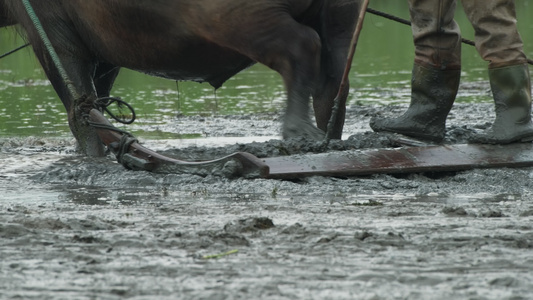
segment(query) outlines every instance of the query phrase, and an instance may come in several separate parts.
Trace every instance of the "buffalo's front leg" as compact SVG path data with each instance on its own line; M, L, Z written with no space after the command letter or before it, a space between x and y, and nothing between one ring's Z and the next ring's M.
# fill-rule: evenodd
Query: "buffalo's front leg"
M8 12L8 10L6 5L5 0L0 0L0 28L17 24L17 23L13 17Z
M334 104L334 100L339 91L340 85L346 66L351 41L361 6L361 1L346 1L340 4L335 1L329 1L325 10L327 17L321 19L316 26L321 36L323 42L319 80L313 92L313 105L318 128L327 132L328 123L331 117L332 108ZM349 90L349 84L346 84L344 90L340 91L338 116L335 124L333 124L333 133L332 138L337 139L341 139L344 124L346 108L346 101Z
M28 39L49 80L66 109L70 128L78 143L80 152L92 156L104 156L104 148L94 129L87 122L88 113L92 109L97 96L93 81L95 70L96 62L88 49L74 30L75 26L65 17L57 17L66 12L61 10L59 5L50 6L49 1L32 1L33 9L37 18L30 19L29 14L20 14L18 20L27 34ZM52 47L46 47L44 40L49 40ZM51 53L55 53L57 59L53 59Z
M74 99L71 95L67 95L62 91L58 93L67 110L69 126L78 143L78 147L80 152L89 156L105 156L104 146L97 134L95 129L88 124L87 120L88 114L94 106L97 96L92 76L94 73L94 65L84 62L77 58L64 58L65 66L66 70L69 75L69 79L78 92L78 98ZM56 86L62 84L62 82L51 82L57 92ZM50 70L45 70L48 74Z
M313 105L317 124L320 129L324 131L328 130L329 119L330 120L335 98L339 92L340 85L346 62L347 47L338 47L328 53L326 57L323 57L319 81L313 92ZM348 82L340 93L338 98L339 104L336 121L333 126L331 139L341 139L345 119L346 107L346 102L349 90Z
M94 65L79 58L59 53L60 61L67 74L68 78L62 78L48 53L41 48L41 43L36 44L32 41L37 56L47 76L56 92L64 105L67 112L69 126L78 143L78 151L89 156L102 156L105 154L104 147L97 135L95 129L90 126L87 121L87 115L92 108L96 99L96 91L93 83ZM69 84L75 92L77 93L73 94L69 88Z

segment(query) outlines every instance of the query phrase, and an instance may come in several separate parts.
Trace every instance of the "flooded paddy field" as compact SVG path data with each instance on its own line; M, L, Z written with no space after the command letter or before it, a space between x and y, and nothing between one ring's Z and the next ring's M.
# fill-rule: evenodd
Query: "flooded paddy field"
M331 177L313 177L290 181L257 179L229 179L216 176L166 175L124 170L112 157L92 159L77 155L70 138L28 138L0 139L0 241L0 298L5 299L329 299L528 299L533 289L533 226L533 168L475 170L458 172L335 178ZM279 130L279 114L270 113L234 117L180 117L183 121L214 136L181 145L165 140L144 140L145 145L166 154L181 157L216 157L236 151L246 150L260 156L314 151L312 145L298 140L270 140ZM369 117L384 109L380 107L359 107L350 109L348 131L359 132L341 142L332 144L337 148L388 147L388 138L365 130ZM453 135L463 122L469 128L487 116L478 111L490 111L490 104L456 106L450 120L448 140L461 138ZM262 127L263 136L234 138L218 137L213 124L225 124L244 129ZM384 110L393 112L402 106L391 106Z
M97 159L78 156L66 122L66 113L29 50L0 61L0 299L530 299L533 292L533 168L468 170L457 172L349 177L312 177L295 180L244 179L176 174L168 175L128 171L117 164L112 156ZM315 153L321 147L301 140L280 141L280 122L284 104L284 90L278 75L258 65L234 77L216 92L206 85L162 81L127 71L120 75L112 95L123 97L135 107L140 119L128 129L147 147L181 159L214 158L244 150L260 157ZM378 113L395 114L407 108L413 47L409 30L374 16L368 16L354 63L344 140L332 143L329 151L393 147L387 135L372 133L368 125L370 118ZM448 118L447 143L464 143L470 132L485 128L495 115L484 65L472 49L465 48L463 74L458 100ZM376 2L375 7L407 18L406 4ZM21 43L10 31L2 31L0 47L2 53ZM517 1L519 20L531 19L528 1ZM532 45L533 25L518 21L527 45ZM472 36L466 18L458 11L458 20L467 38ZM528 55L533 58L533 47L527 46Z

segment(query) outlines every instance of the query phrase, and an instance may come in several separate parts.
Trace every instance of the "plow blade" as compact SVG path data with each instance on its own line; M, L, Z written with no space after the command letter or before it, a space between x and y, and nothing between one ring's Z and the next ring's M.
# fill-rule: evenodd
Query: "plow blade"
M349 176L366 175L382 173L408 173L454 171L481 168L524 167L533 166L533 144L529 143L498 145L464 144L433 146L392 148L388 149L358 150L308 155L266 158L262 160L269 168L268 178L290 179L316 175L325 176Z

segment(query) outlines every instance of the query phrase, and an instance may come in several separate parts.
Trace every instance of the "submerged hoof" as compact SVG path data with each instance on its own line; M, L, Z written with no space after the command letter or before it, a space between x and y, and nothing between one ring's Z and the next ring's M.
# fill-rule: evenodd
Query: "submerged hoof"
M298 124L293 124L285 125L283 129L282 135L284 139L303 137L307 139L318 141L322 141L325 137L325 133L313 125L308 123L302 123Z

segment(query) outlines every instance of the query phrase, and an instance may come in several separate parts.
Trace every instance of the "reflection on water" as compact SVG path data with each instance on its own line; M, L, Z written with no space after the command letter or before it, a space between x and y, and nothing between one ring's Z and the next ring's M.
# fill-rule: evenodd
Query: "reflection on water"
M284 89L279 75L263 66L254 66L232 78L216 92L209 85L187 82L176 82L147 76L131 71L123 70L114 87L113 94L130 102L137 110L142 126L155 126L172 122L177 115L234 114L275 111L283 110L285 103ZM413 58L413 49L409 27L374 15L367 15L355 58L351 76L351 90L348 105L405 103L409 101L410 72ZM0 136L70 136L64 108L49 84L30 50L23 50L0 61ZM485 62L481 61L473 47L465 46L463 50L463 83L486 82ZM526 52L533 58L533 23L528 21L533 13L527 0L518 0L517 4L519 17L519 27L526 45ZM473 84L461 89L458 101L490 101L487 84ZM374 1L371 7L408 19L407 1ZM0 54L24 43L11 29L1 29L0 34ZM473 30L459 7L457 14L457 19L466 38L473 38ZM149 136L149 132L138 132L134 134Z
M130 188L124 189L120 188L112 189L91 188L81 186L79 187L64 186L66 187L57 186L53 187L58 191L58 199L64 202L66 202L83 205L129 205L148 204L161 199L162 192L160 193L146 189L137 189L129 187Z
M202 190L168 190L163 187L154 186L145 188L124 187L109 188L82 186L70 186L54 185L52 189L40 185L19 189L11 187L7 188L0 184L3 193L1 198L13 205L25 205L29 203L37 203L50 204L58 201L64 203L71 203L79 205L116 206L157 206L163 203L176 202L186 205L194 204L201 200L204 204L209 202L221 204L228 203L233 205L237 203L264 203L280 204L292 206L311 205L339 205L349 207L380 207L404 201L415 203L436 204L441 204L453 207L462 207L466 205L497 203L512 203L522 201L522 196L513 194L494 194L488 193L458 194L450 195L433 193L416 195L412 194L368 194L332 195L318 198L305 194L287 194L276 195L272 193L213 193Z
M348 196L334 195L317 198L307 195L292 194L288 195L277 195L262 193L220 193L212 194L206 191L171 191L161 188L146 189L124 188L109 189L80 187L80 188L54 186L57 191L56 200L84 205L157 205L158 203L179 202L184 204L198 202L199 199L204 203L210 202L219 203L228 203L232 204L258 202L258 203L273 202L281 203L292 206L307 205L325 205L323 204L363 207L379 207L402 201L406 201L414 203L430 203L447 205L452 207L456 206L460 207L477 203L513 203L522 200L521 195L480 193L470 194L445 195L437 194L418 195L400 194L396 195L378 194L366 195L356 194ZM8 197L11 202L16 201L16 197ZM29 200L19 199L21 204Z

